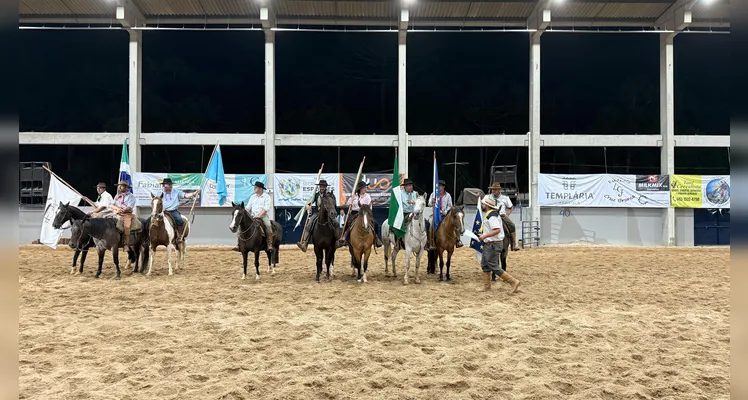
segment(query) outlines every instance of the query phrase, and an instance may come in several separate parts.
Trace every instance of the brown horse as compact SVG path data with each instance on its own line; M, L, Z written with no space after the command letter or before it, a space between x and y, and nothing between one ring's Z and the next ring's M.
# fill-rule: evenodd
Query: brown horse
M443 252L447 251L447 263L446 280L451 280L450 274L451 260L456 244L457 237L464 231L463 219L464 215L463 206L454 206L440 223L436 231L435 241L436 245L436 251L429 251L427 273L435 273L436 254L438 255L440 267L440 281L444 280L443 275L444 260L443 259Z
M180 238L176 229L176 224L173 218L170 214L164 212L163 203L163 193L158 196L151 195L152 199L151 204L152 207L151 220L149 231L150 249L151 251L147 275L151 275L156 249L159 245L167 247L167 259L169 270L169 275L173 275L171 256L172 250L176 250L177 259L176 264L177 269L184 266L186 250L186 240L190 231L189 221L185 218L184 237Z
M370 205L361 205L357 216L350 229L349 242L349 248L352 258L352 275L356 276L356 269L358 272L357 279L359 283L362 282L367 283L366 273L368 269L368 262L374 241L374 234L370 226L374 223Z

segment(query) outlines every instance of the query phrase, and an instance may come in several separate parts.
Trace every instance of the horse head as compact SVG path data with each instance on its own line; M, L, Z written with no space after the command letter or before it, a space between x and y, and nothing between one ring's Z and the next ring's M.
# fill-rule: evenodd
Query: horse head
M68 209L69 203L65 204L60 202L55 216L52 224L53 228L57 229L61 229L62 225L66 222L70 220L72 223L72 215L70 210Z
M79 249L81 244L79 243L82 236L83 230L83 225L88 218L84 218L84 219L72 221L71 230L71 237L69 241L69 246L73 249Z
M453 219L453 223L459 232L464 232L464 225L463 221L464 215L464 208L463 204L458 206L454 206L450 213Z
M319 207L320 217L328 218L336 215L335 200L333 196L329 195L322 196L321 207Z
M233 208L232 212L232 216L229 228L232 233L236 233L238 229L246 215L245 206L244 202L239 203L241 204L236 204L233 202L231 202Z
M371 208L370 204L361 204L359 211L359 217L357 218L357 222L362 222L364 230L368 230L372 219L373 219Z
M416 218L420 218L423 214L423 210L425 209L426 201L425 194L423 195L417 195L413 211L413 217Z
M151 201L151 209L152 207L151 217L152 221L163 221L164 216L163 199L163 192L158 196L156 196L151 193L152 200Z

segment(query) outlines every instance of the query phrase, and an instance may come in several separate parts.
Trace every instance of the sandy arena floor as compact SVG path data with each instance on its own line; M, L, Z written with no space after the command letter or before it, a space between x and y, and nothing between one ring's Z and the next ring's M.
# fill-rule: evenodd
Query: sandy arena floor
M314 254L282 249L276 276L267 275L261 263L261 281L255 281L252 273L242 282L240 254L225 250L194 249L187 254L188 266L167 277L164 250L158 252L154 275L148 278L125 270L121 281L115 281L110 254L105 260L103 278L95 281L96 254L89 256L83 276L70 275L71 250L27 246L20 249L20 392L23 399L585 399L729 399L730 390L730 283L729 249L662 249L574 247L527 250L511 254L509 272L522 281L520 293L509 295L506 284L497 283L489 294L476 292L481 276L471 249L456 252L450 283L441 283L421 269L423 284L402 285L402 256L397 278L385 277L381 251L372 257L368 284L357 284L351 279L346 256L339 252L335 281L314 283Z

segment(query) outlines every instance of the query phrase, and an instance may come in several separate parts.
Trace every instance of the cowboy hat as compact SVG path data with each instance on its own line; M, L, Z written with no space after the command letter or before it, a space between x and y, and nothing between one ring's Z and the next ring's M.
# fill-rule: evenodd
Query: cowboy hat
M254 185L256 187L260 188L264 190L266 189L264 183L260 181L256 181Z
M105 183L103 182L99 182L96 186L96 188L105 188L107 187Z
M499 183L494 183L487 189L490 190L497 189L501 189L501 187Z
M365 187L367 186L366 182L362 181L359 181L356 187L356 191L358 191L364 187Z
M439 180L438 182L438 186L439 185L446 187L447 187L447 185L445 181L443 180Z
M120 180L118 184L118 186L125 186L129 188L132 186L128 183L128 182L124 180Z
M321 186L329 186L326 180L325 179L321 179L316 185Z
M486 205L487 206L494 209L498 209L499 208L496 204L495 200L492 198L488 196L486 196L482 198L481 203Z
M411 179L407 178L405 178L402 184L403 186L408 185L412 185L413 183Z
M161 185L163 185L168 184L173 185L173 181L169 178L167 177L162 180Z

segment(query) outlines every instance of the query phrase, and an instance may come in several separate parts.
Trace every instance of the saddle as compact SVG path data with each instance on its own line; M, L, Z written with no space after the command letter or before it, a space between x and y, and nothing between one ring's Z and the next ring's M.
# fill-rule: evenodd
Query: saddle
M165 211L164 214L165 218L167 218L171 224L171 226L175 227L175 237L174 242L177 243L181 240L178 239L181 238L183 234L186 225L184 222L181 226L177 225L175 218L167 211Z
M130 232L133 233L142 231L143 225L139 218L135 217L131 220ZM116 224L115 222L116 228L120 233L124 233L124 221L120 218L115 218Z

